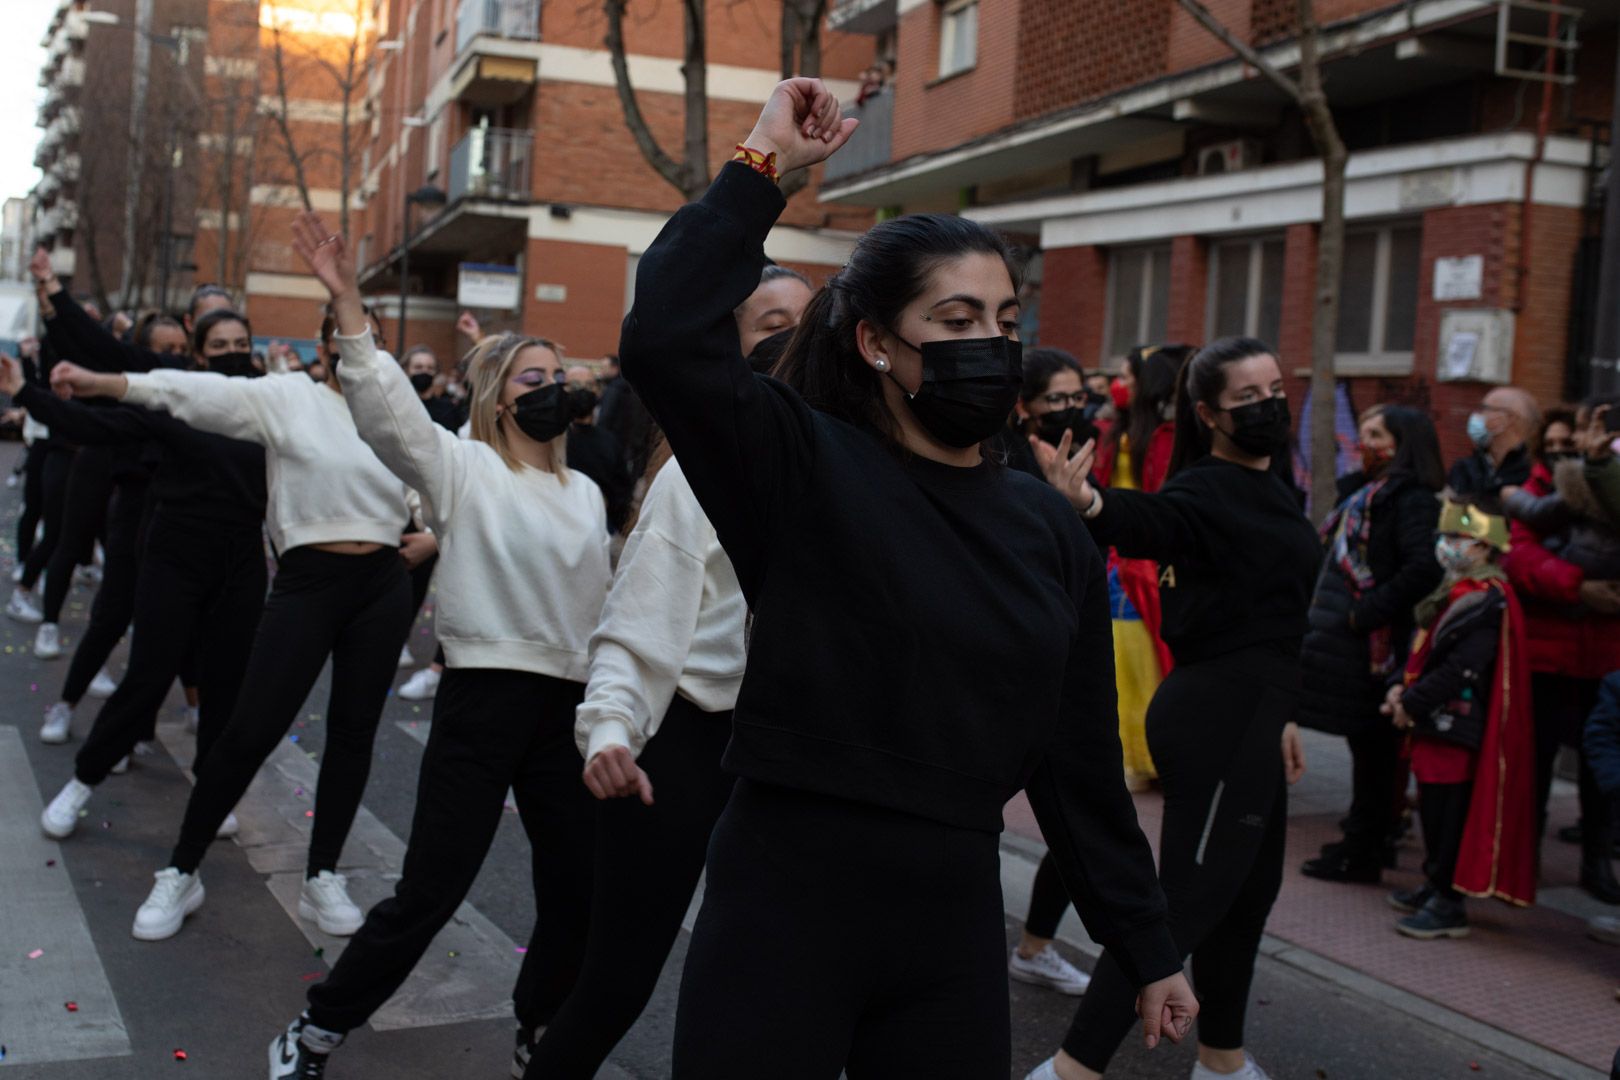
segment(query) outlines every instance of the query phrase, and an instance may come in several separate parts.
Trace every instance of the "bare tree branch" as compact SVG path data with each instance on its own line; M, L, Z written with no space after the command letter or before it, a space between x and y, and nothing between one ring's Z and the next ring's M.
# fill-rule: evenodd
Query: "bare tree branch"
M279 19L272 17L270 21L272 36L272 57L278 108L271 112L281 136L289 162L293 168L295 184L305 209L313 211L313 205L302 158L298 151L290 125L285 53Z
M1243 61L1257 70L1286 94L1297 102L1301 102L1303 91L1298 83L1285 74L1248 43L1243 41L1215 17L1200 0L1178 0L1180 6Z
M643 157L665 180L684 194L687 189L682 167L659 145L642 112L630 79L623 35L623 19L628 0L604 0L603 8L607 21L605 44L609 51L618 95L627 125Z

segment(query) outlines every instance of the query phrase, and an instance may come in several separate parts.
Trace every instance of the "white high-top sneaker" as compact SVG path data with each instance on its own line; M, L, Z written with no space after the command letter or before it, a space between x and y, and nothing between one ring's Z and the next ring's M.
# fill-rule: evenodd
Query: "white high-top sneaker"
M6 615L17 621L28 623L41 623L44 615L37 606L31 591L23 590L20 586L13 591L5 609Z
M1245 1065L1235 1073L1222 1074L1207 1068L1200 1062L1195 1063L1190 1080L1270 1080L1269 1076L1261 1069L1251 1056L1245 1054Z
M401 699L415 701L432 699L435 695L442 677L440 672L431 667L425 667L414 674L399 688L398 695Z
M75 778L71 779L44 810L41 817L42 828L46 835L56 839L65 839L75 831L81 812L89 801L94 789Z
M42 742L48 744L61 744L68 741L72 716L74 711L72 706L64 701L58 701L47 710L39 735Z
M152 941L163 940L173 936L178 932L185 918L201 906L205 898L205 893L198 874L185 874L172 866L154 874L155 883L147 899L138 909L132 930L133 935L137 940Z
M109 698L116 692L118 685L104 666L97 674L88 687L87 692L88 696L103 699Z
M323 932L336 936L349 936L358 931L364 921L364 915L346 892L346 877L329 871L321 871L314 877L305 880L299 902L299 916L314 921Z
M33 650L36 657L43 660L56 659L62 655L62 649L59 624L50 622L45 622L40 624L36 633Z

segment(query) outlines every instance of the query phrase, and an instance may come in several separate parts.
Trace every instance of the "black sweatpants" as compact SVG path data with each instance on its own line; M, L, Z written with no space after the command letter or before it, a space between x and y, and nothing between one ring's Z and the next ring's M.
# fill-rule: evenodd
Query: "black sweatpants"
M852 1080L906 1076L968 1080L1007 1075L1010 1063L1010 1032L998 836L873 806L764 784L740 778L710 840L704 901L688 949L679 999L673 1054L673 1080L835 1080L843 1069ZM899 950L875 960L874 940L933 942L932 946Z
M499 826L508 789L514 792L521 820L530 840L536 921L513 994L518 1022L528 1028L546 1023L573 987L584 953L589 915L594 801L580 779L581 762L573 737L574 710L583 697L584 685L533 673L482 669L447 670L435 699L434 716L420 770L416 804L402 875L392 896L373 907L328 977L308 991L309 1013L315 1026L344 1033L362 1025L396 992L471 889Z
M42 445L38 443L30 450L30 470L36 455L40 458L39 489L41 516L44 527L40 542L32 545L24 563L24 570L20 583L23 589L32 589L50 561L60 536L68 479L77 450L59 443L49 442Z
M197 869L221 824L245 792L260 767L288 731L330 656L333 667L307 874L334 871L368 781L374 737L411 617L409 580L396 548L384 548L366 555L336 554L305 546L283 553L263 610L236 706L191 794L171 865L189 874Z
M160 506L151 517L136 587L134 633L126 674L112 697L105 703L76 758L75 774L80 781L95 786L150 730L152 721L193 649L199 649L200 717L193 771L199 771L234 709L264 599L266 573L261 528L181 517Z
M88 624L72 656L60 699L76 706L126 631L134 615L137 584L145 531L148 482L143 474L129 474L118 481L108 507L102 581L92 604ZM47 592L54 588L54 575L47 582Z
M1425 846L1424 871L1427 884L1449 900L1462 901L1463 895L1454 888L1456 867L1465 831L1473 786L1471 782L1445 784L1419 783L1419 815Z
M1032 886L1031 897L1024 929L1030 936L1047 939L1054 939L1061 921L1071 901L1051 854L1047 853L1038 865Z
M1352 802L1345 828L1346 844L1353 856L1382 865L1387 845L1394 836L1400 821L1408 772L1401 753L1401 735L1383 716L1374 716L1366 729L1346 739L1352 758Z
M608 799L598 803L589 937L582 972L567 1000L552 1018L534 1052L527 1075L548 1080L591 1079L644 1010L679 931L703 867L711 833L730 796L735 778L721 770L720 761L730 736L731 712L706 713L678 695L637 761L654 784L654 803L649 808L636 797Z
M49 448L48 442L40 441L25 450L22 464L23 486L23 500L17 526L17 565L25 565L32 552L44 511L43 471Z
M62 606L71 588L75 568L91 559L96 538L103 532L114 487L114 472L123 465L128 452L127 447L93 446L81 449L73 460L66 484L58 538L47 566L43 603L44 623L59 623Z
M1254 965L1264 926L1281 885L1286 827L1286 788L1280 750L1282 728L1296 715L1298 696L1298 662L1276 650L1258 646L1203 662L1177 665L1155 694L1147 714L1147 736L1165 795L1160 850L1160 878L1168 903L1170 928L1183 955L1192 955L1194 984L1201 999L1198 1042L1217 1050L1242 1047L1245 1016ZM1102 1073L1136 1019L1137 987L1128 981L1116 960L1106 950L1093 970L1093 978L1062 1047L1086 1067Z
M1571 745L1578 749L1578 789L1583 856L1592 859L1609 858L1614 833L1612 800L1605 797L1587 763L1581 737L1585 722L1597 700L1598 680L1535 672L1532 676L1532 696L1536 750L1537 837L1544 835L1554 767L1560 746Z

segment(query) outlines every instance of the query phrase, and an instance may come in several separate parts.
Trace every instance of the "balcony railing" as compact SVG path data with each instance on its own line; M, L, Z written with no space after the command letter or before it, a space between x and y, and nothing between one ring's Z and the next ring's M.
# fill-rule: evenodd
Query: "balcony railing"
M474 128L451 150L448 195L452 203L464 197L500 200L528 201L531 195L530 187L533 133L527 130L490 128Z
M847 106L845 115L859 118L860 124L846 145L827 162L823 182L829 184L888 164L891 156L894 98L894 89L890 87L868 98L864 104Z
M479 35L489 35L522 40L539 40L541 0L463 0L458 21L456 51L458 55Z

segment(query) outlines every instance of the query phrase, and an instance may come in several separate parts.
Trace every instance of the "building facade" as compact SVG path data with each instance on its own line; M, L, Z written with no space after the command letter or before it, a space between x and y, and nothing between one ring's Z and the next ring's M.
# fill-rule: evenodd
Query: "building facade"
M1175 0L842 0L829 20L846 33L868 33L895 68L892 84L839 160L832 161L820 197L827 203L896 211L947 208L996 226L1033 248L1025 325L1038 342L1070 349L1089 367L1113 368L1131 345L1249 333L1276 344L1298 406L1309 364L1322 178L1309 133L1292 101L1195 21ZM1499 3L1494 0L1318 0L1329 98L1348 148L1347 227L1336 366L1354 408L1396 399L1432 410L1448 457L1464 453L1463 420L1490 385L1516 383L1548 405L1583 393L1596 283L1595 179L1606 158L1616 59L1614 6ZM1227 27L1287 72L1298 65L1294 0L1220 0L1206 5Z
M641 155L621 108L601 5L531 0L379 0L374 7L379 43L368 77L361 171L365 218L358 242L365 286L394 339L403 277L408 319L405 344L427 343L445 359L466 346L451 329L461 307L471 308L486 326L548 336L576 357L597 358L615 349L639 257L683 198ZM708 169L717 169L746 135L776 80L781 9L777 0L706 5ZM624 27L625 63L650 134L665 151L679 159L685 131L682 4L629 4ZM813 184L793 197L767 248L771 257L822 278L841 265L854 239L872 221L872 210L817 202ZM865 36L830 33L821 38L821 69L843 95L854 96L856 76L872 62L873 42Z

